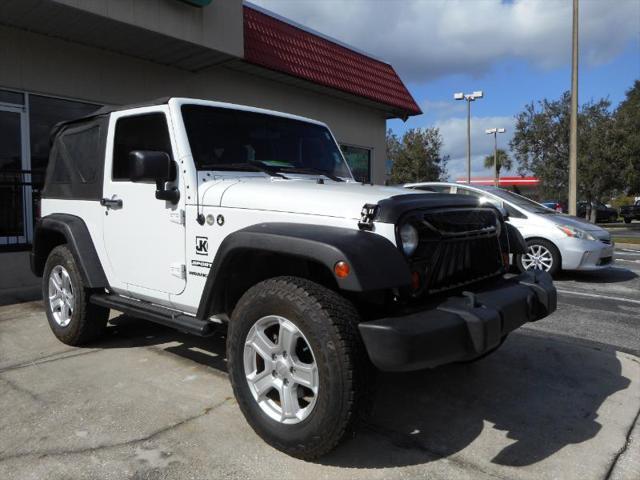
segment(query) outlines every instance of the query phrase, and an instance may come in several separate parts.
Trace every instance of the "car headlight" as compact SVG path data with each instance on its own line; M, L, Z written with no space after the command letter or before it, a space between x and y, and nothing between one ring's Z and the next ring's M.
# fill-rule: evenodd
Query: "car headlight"
M419 239L418 231L414 226L409 223L405 223L400 229L399 233L403 251L406 256L411 256L415 251L418 245Z
M557 228L561 230L563 233L569 237L585 240L597 240L594 236L587 232L577 228L571 226L563 225L558 225Z

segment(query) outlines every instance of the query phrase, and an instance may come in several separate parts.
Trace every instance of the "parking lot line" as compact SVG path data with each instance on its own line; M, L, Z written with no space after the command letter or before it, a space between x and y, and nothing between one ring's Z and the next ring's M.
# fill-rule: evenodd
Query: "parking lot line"
M618 297L591 293L575 291L566 290L562 289L557 289L558 293L573 295L583 296L595 298L599 298L607 300L636 304L640 305L640 300L636 300L622 297Z

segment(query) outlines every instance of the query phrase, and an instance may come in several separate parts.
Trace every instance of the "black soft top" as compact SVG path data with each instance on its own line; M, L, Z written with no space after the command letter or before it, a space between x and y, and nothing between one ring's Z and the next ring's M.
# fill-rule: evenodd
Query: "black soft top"
M51 136L52 142L56 135L60 132L60 130L69 125L79 123L92 121L97 117L105 116L114 112L136 108L167 104L172 97L161 97L158 98L138 103L122 105L106 105L84 116L73 119L63 121L56 124L51 131Z

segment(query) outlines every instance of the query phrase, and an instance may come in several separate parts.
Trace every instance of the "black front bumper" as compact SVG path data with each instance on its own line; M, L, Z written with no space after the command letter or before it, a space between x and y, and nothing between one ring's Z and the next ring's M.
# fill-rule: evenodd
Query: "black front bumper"
M549 275L544 272L536 271L514 276L506 276L475 292L464 292L462 296L451 297L444 302L418 312L360 323L359 328L370 359L377 368L384 371L408 371L433 367L451 362L474 359L497 347L507 334L527 322L539 320L555 311L557 302L556 290Z

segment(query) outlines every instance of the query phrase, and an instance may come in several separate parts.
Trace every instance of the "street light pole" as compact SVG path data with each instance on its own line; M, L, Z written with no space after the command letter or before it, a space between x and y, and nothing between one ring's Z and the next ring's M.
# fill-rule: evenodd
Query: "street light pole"
M577 146L578 140L577 136L578 110L578 23L579 19L578 12L578 0L573 0L572 50L572 74L571 97L570 137L569 170L569 214L575 216L577 212Z
M492 134L494 137L494 184L497 188L499 185L498 165L497 160L497 133L505 133L506 129L504 128L492 128L485 130L485 134Z
M467 94L461 93L463 92L454 93L454 100L467 100L467 183L470 184L471 182L471 122L470 118L471 108L470 106L472 101L483 98L483 91L474 91L473 93Z

